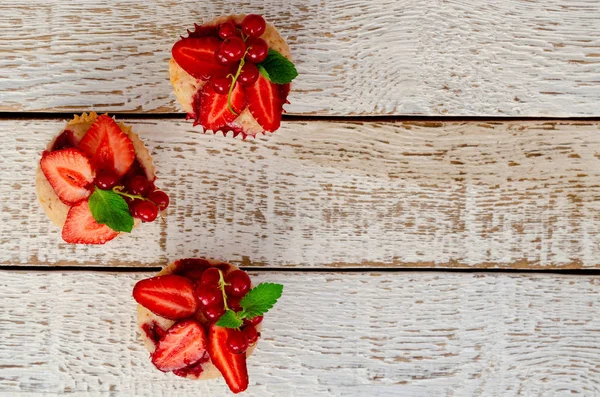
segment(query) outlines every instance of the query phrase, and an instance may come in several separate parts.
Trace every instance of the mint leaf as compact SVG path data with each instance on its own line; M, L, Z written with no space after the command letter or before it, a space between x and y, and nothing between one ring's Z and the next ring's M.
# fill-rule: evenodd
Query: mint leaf
M257 65L260 73L267 79L276 84L285 84L289 83L299 75L293 63L276 50L270 49L269 50L267 57L263 62Z
M133 218L129 211L126 201L118 194L110 190L102 190L96 187L88 199L88 204L93 216L97 223L106 225L115 231L120 232L131 232L134 224Z
M216 323L217 326L228 328L239 328L243 323L243 322L234 311L230 310L227 310L220 318Z
M265 68L260 64L256 64L257 68L262 75L270 81L271 81L269 74Z
M243 309L243 318L251 318L262 315L272 308L273 306L282 295L283 285L271 283L262 283L249 291L245 297L240 302L240 304Z

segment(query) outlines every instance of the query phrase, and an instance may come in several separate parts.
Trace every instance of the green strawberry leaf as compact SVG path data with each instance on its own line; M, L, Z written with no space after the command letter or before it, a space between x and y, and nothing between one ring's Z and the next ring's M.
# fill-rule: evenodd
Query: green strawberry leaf
M263 315L265 313L272 308L279 298L281 297L284 285L271 283L262 283L249 291L245 297L240 302L240 304L243 309L242 313L244 318L251 318Z
M88 199L88 204L93 216L97 223L106 225L115 231L120 232L131 232L134 224L134 220L130 212L126 201L118 194L110 190L102 190L96 187Z
M218 320L215 325L222 327L229 328L240 328L243 322L233 310L227 310Z
M270 81L276 84L285 84L289 83L299 75L293 63L276 50L270 49L267 57L264 61L257 65L259 72Z

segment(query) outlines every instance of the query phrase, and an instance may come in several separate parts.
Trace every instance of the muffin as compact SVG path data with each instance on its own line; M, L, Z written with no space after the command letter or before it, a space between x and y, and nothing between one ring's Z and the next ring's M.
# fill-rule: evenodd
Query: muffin
M297 75L288 45L273 25L266 23L262 16L252 14L219 17L194 29L174 44L169 65L170 78L177 99L189 119L194 119L194 125L200 125L206 130L227 132L232 130L234 135L253 136L259 133L272 132L279 128L284 104L286 104L291 82Z
M194 380L205 380L223 376L230 389L235 393L246 390L249 383L246 360L253 352L260 337L263 314L272 307L281 294L283 286L278 284L264 283L253 288L249 275L232 264L200 258L180 259L166 267L154 277L138 281L133 290L133 296L138 304L137 321L141 338L156 368L164 372L171 372L178 376Z
M165 193L155 188L156 176L150 153L138 136L127 126L106 115L91 114L76 115L48 145L41 158L36 176L36 192L43 209L52 222L62 228L62 237L65 242L77 244L103 244L113 239L123 232L131 232L132 228L141 222L151 222L168 207L169 199Z

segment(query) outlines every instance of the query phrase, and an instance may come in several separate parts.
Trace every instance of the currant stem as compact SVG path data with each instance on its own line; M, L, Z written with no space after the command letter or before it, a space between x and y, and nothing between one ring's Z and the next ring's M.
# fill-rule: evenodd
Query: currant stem
M236 73L234 77L230 74L226 77L232 76L232 82L229 89L227 101L229 111L236 116L238 116L238 114L233 108L231 104L231 95L234 88L237 80L245 63L245 57L248 51L248 49L247 48L241 60Z
M227 297L225 291L225 287L226 283L225 283L223 274L221 270L219 269L217 269L219 273L219 287L221 290L223 297L224 304L224 308L227 312L229 309L229 308L227 304Z
M123 192L122 189L124 189L124 186L114 186L112 189L113 192L119 195L132 199L132 200L137 199L144 200L146 201L150 199L148 199L140 195L134 195L127 193Z

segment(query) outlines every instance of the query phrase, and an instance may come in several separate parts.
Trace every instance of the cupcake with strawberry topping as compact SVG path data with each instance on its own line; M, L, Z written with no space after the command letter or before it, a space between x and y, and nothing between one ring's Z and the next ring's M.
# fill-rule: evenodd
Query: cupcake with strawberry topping
M62 237L65 242L77 244L103 244L113 239L123 232L130 232L137 223L154 221L169 205L169 195L156 188L155 169L149 152L137 134L133 133L130 128L122 123L117 124L113 118L92 112L88 115L84 113L68 122L63 131L51 141L42 155L36 177L36 189L38 198L46 214L57 226L62 227Z
M188 118L194 119L194 125L200 124L206 130L227 132L232 130L234 135L253 136L259 133L274 132L279 128L284 105L287 101L291 81L298 75L292 62L289 48L277 30L260 15L250 14L219 17L201 26L195 25L195 29L175 43L172 49L172 58L169 63L170 79L177 98Z
M193 380L217 378L223 376L231 391L237 394L247 389L249 382L246 359L253 353L260 336L263 314L272 308L282 294L283 286L279 284L262 283L254 287L248 274L232 264L200 258L179 259L166 267L154 277L138 281L133 290L133 296L138 304L137 319L141 337L150 355L151 360L158 370Z

